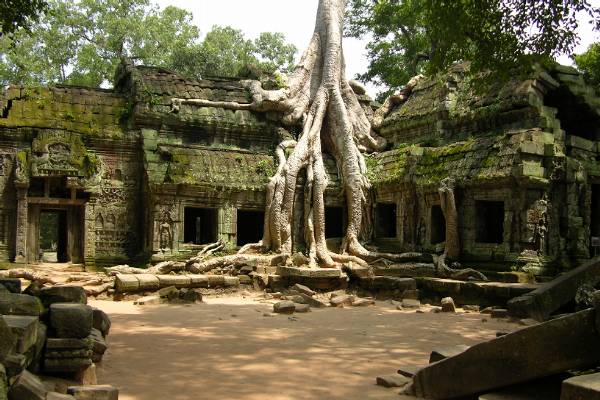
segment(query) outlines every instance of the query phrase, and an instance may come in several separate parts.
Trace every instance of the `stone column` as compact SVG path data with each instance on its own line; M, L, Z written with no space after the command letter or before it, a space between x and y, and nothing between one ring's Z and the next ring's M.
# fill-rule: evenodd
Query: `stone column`
M95 246L96 238L95 215L95 205L97 200L96 196L92 194L84 206L84 230L83 234L84 246L84 262L86 266L91 266L95 265Z
M17 210L16 233L16 250L15 263L27 263L27 244L28 222L28 207L27 194L28 186L17 186Z
M229 205L218 209L218 224L217 237L225 244L225 248L231 249L236 247L237 229L237 209Z

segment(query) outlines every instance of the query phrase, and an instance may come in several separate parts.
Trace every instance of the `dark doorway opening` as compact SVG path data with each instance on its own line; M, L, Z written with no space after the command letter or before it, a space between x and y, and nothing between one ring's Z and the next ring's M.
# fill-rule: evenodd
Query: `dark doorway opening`
M397 208L396 204L377 203L375 211L375 234L377 238L395 238L397 233L396 227L397 215Z
M67 214L65 210L42 210L40 215L39 232L39 258L44 262L57 262L62 263L70 261L68 251L68 241Z
M216 209L204 208L198 208L186 207L184 211L184 243L203 244L213 243L217 241L217 226L218 222Z
M504 202L500 201L476 201L476 241L480 243L494 243L498 244L503 243L504 231Z
M344 236L344 207L325 207L325 238L340 238Z
M264 227L264 211L241 210L237 210L237 245L242 246L249 243L257 243L262 239Z
M552 91L545 96L544 105L558 109L556 117L560 120L561 128L569 135L579 136L589 140L598 140L600 137L600 120L595 112L586 101L584 96L578 96L573 93L565 85L561 85L558 89Z
M440 205L435 205L431 207L430 234L430 244L437 244L445 242L446 238L446 221L442 209Z

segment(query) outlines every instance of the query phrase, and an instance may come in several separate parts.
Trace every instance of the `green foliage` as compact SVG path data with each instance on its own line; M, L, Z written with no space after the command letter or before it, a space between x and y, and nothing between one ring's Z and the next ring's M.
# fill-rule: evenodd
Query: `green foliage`
M529 70L534 63L545 63L558 54L571 52L578 41L576 30L578 24L577 15L582 12L588 14L597 29L600 19L600 9L586 0L543 1L521 0L461 0L445 1L423 0L350 0L348 4L349 24L345 34L356 37L371 35L368 46L369 70L359 78L363 80L385 85L393 90L399 88L412 76L423 71L430 74L445 70L454 62L468 60L472 63L471 72L476 73L486 70L494 70L507 77L515 73L515 69Z
M0 36L13 33L20 28L27 28L38 19L40 13L46 10L48 6L46 0L4 0L0 2Z
M256 173L261 174L265 176L270 178L274 175L276 171L274 167L273 163L265 159L259 161L256 165Z
M242 31L229 27L213 26L212 30L208 32L201 43L176 50L172 58L172 68L187 76L198 77L208 76L258 78L264 75L272 74L279 70L284 72L291 70L297 49L292 44L286 44L284 34L263 32L254 42L245 38Z
M585 52L574 57L578 69L583 72L584 76L588 82L594 86L597 91L600 91L600 43L592 43Z

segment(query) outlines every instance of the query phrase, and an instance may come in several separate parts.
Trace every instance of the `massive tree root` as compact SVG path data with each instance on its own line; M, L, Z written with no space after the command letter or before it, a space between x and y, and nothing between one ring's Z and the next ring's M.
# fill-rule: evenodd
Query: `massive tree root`
M252 103L244 104L196 99L173 99L173 111L177 112L183 104L207 107L217 107L258 111L276 111L281 113L283 123L289 125L302 124L302 132L298 139L283 141L276 149L279 168L266 186L266 202L263 239L258 243L244 246L237 255L265 252L289 255L298 248L293 242L293 223L294 207L302 207L305 245L309 266L341 267L343 263L352 262L362 265L380 258L401 262L402 255L368 251L359 241L365 227L362 222L370 213L369 195L370 189L363 152L383 151L387 142L375 133L372 126L378 126L393 106L405 100L421 77L416 77L397 95L388 101L385 106L375 114L373 122L368 119L355 94L346 79L342 43L345 0L320 0L314 34L295 71L288 77L285 88L278 90L264 90L258 81L242 82L252 94ZM325 237L325 213L324 194L328 181L323 160L323 153L331 154L337 164L347 211L347 225L339 255L327 249ZM304 204L295 204L298 177L302 174L306 176L304 187Z

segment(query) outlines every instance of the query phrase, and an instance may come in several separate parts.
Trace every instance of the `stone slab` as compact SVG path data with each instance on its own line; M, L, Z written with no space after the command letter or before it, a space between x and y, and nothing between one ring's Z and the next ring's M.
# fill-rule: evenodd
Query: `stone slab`
M283 277L311 278L324 278L333 279L342 277L342 270L335 268L309 268L299 267L277 266L277 274Z
M46 343L46 350L66 350L87 349L92 347L91 339L87 337L83 339L67 338L47 338Z
M4 316L0 315L0 359L3 359L9 354L13 351L17 344L17 337L13 334L12 330L5 321Z
M290 314L294 313L295 309L295 304L291 301L282 301L275 303L273 306L273 311L276 313L286 314Z
M4 286L8 291L12 293L19 294L21 293L21 280L17 278L0 278L0 285Z
M224 276L224 287L236 287L240 285L240 281L238 277L236 276Z
M415 280L411 278L407 278L387 276L377 276L369 278L364 278L359 280L359 284L363 289L378 291L382 290L393 291L398 291L402 293L407 290L413 290L417 289L417 284Z
M7 315L16 315L39 316L43 310L43 306L39 299L36 297L23 294L16 294L8 292L0 292L0 314Z
M118 274L115 278L115 289L119 292L134 292L139 290L140 282L134 274Z
M72 395L63 394L55 392L49 392L47 395L46 400L75 400L75 397L71 396Z
M431 363L443 360L443 359L457 355L467 350L471 346L463 345L457 345L455 346L449 346L443 347L433 350L430 354L429 363Z
M50 306L50 324L56 337L63 338L76 338L80 339L85 338L90 335L93 323L93 312L91 307L83 304L69 303L55 303Z
M158 290L160 287L160 282L156 275L150 274L136 274L136 278L138 279L139 283L139 291L148 290Z
M92 385L88 386L72 386L67 388L67 393L74 396L76 400L118 400L118 389L112 386L108 385Z
M31 373L25 370L18 377L10 389L8 395L9 400L46 400L47 390L39 378Z
M600 400L600 373L576 376L563 381L562 386L562 390L560 400Z
M78 358L55 359L46 358L44 361L44 372L78 372L83 370L87 368L93 364L91 358L85 357L76 357Z
M16 351L22 354L26 353L30 348L36 344L38 336L38 329L39 321L38 317L26 316L8 316L8 315L3 318L16 338L17 338Z
M191 285L190 283L190 287L195 288L207 288L209 283L208 277L207 275L193 274L189 274L191 275L187 275L190 279Z
M509 301L507 305L511 315L522 318L531 318L542 321L548 318L553 312L574 299L576 292L584 283L594 286L600 282L600 259L596 258L588 263L586 263L542 285L535 290L520 296Z
M595 309L588 309L514 332L486 342L478 344L459 354L429 365L415 374L412 387L415 395L428 398L451 398L487 392L499 388L559 373L571 369L583 369L600 363L600 338L595 329ZM490 362L490 360L502 360L502 362Z
M183 288L190 287L191 283L189 276L183 275L156 275L160 282L160 287L174 286L177 288Z
M73 285L57 285L50 287L41 289L40 294L40 298L45 307L49 307L52 303L76 303L87 304L87 297L84 290L81 286Z

